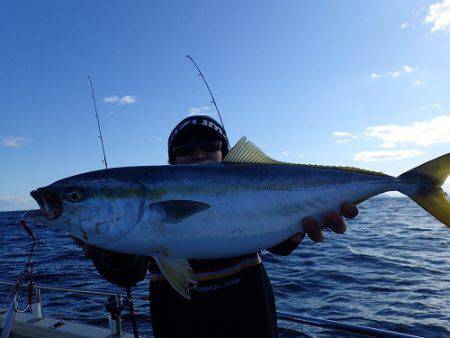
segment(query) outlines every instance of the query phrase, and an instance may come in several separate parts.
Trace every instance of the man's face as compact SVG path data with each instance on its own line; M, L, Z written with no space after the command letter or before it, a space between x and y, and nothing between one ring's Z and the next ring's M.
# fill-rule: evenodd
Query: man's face
M211 137L211 134L206 134L200 130L201 131L196 132L191 135L182 135L175 144L172 149L173 154L175 159L174 164L210 163L221 162L223 157L222 150L222 141L215 137Z
M196 147L194 150L185 156L175 156L176 164L185 164L204 163L208 163L221 162L223 158L221 150L209 151L202 150L200 147Z

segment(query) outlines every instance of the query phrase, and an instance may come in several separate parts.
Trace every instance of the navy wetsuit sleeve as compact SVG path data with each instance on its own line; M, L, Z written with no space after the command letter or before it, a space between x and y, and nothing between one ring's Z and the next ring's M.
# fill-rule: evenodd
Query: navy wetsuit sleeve
M109 282L124 287L133 286L144 279L147 273L148 259L147 257L117 253L116 253L108 257L96 256L92 256L93 263L99 274Z

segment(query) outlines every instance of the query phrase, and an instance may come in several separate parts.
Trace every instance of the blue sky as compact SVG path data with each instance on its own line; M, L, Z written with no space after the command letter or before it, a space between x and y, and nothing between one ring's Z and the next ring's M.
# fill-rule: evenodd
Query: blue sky
M93 75L109 164L115 166L166 164L166 139L172 127L183 117L198 112L215 115L204 87L185 55L190 53L201 66L214 91L232 144L244 134L272 157L292 162L358 166L396 175L432 158L450 151L450 1L377 1L280 1L214 2L80 1L1 2L0 71L0 210L22 209L36 206L27 195L30 190L70 175L101 168L101 154L87 76Z

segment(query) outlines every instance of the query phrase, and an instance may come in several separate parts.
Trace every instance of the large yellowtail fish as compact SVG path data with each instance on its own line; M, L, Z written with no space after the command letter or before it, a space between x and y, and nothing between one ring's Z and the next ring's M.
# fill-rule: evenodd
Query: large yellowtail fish
M398 191L408 196L438 220L450 227L450 204L441 187L450 172L450 153L421 165L397 177L356 168L323 166L284 163L271 159L243 137L221 163L166 166L129 167L94 171L66 178L30 193L42 209L29 214L35 221L65 230L82 241L112 251L153 257L169 282L182 296L189 297L189 283L196 283L187 259L209 259L238 256L266 249L284 240L295 233L304 231L298 221L306 216L311 216L322 222L325 213L331 210L339 211L344 202L359 203L371 197L389 191Z

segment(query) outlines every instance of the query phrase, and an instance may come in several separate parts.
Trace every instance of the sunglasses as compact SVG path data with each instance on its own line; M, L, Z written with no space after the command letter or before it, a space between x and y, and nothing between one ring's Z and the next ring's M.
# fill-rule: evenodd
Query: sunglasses
M223 143L219 140L207 140L201 141L197 140L178 146L173 146L172 150L175 156L186 156L192 153L198 148L203 151L208 152L213 152L221 149Z

